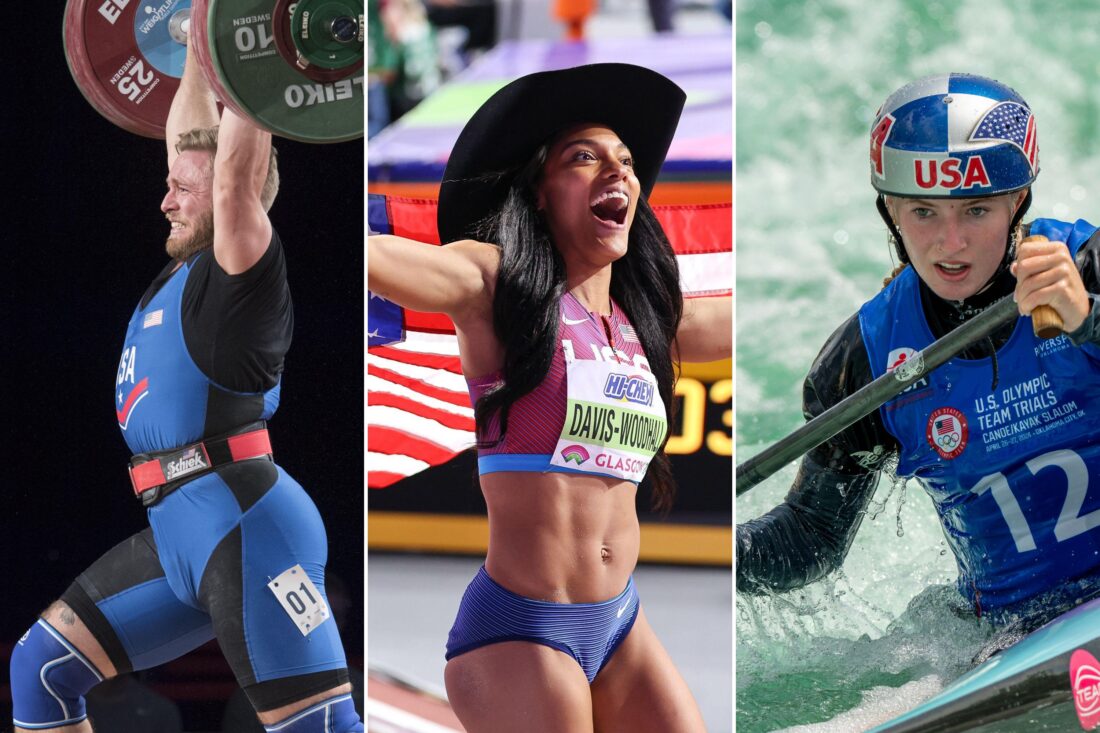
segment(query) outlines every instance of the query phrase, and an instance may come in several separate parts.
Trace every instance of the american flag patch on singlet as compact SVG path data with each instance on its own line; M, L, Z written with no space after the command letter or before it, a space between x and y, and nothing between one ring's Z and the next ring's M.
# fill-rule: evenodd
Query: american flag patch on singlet
M159 309L157 310L145 315L143 322L143 328L150 328L150 327L162 325L163 321L163 309Z

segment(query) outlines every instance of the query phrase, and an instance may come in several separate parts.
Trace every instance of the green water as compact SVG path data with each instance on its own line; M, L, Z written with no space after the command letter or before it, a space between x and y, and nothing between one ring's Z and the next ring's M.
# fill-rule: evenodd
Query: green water
M1100 220L1100 2L919 2L915 0L739 1L737 7L737 292L737 460L745 459L801 424L801 381L826 337L879 288L893 264L869 182L867 130L879 104L899 85L925 74L970 70L1012 85L1029 101L1037 117L1041 168L1030 216ZM930 503L915 483L902 492L885 483L879 487L875 517L865 520L840 577L782 597L737 599L737 731L750 733L833 720L833 725L801 730L863 730L893 709L911 707L963 672L990 630L952 612L955 562L946 549ZM781 500L795 471L792 465L736 502L739 521L762 514Z

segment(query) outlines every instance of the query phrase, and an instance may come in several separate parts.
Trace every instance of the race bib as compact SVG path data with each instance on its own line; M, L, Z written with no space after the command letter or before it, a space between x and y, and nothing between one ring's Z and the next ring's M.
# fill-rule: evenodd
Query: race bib
M296 565L283 572L267 585L288 615L304 636L308 636L315 628L329 618L330 613L325 600L305 571L300 565Z
M638 482L643 478L650 461L663 443L667 429L666 415L655 378L648 372L629 364L596 360L567 360L567 404L564 425L550 463L555 466L580 470Z

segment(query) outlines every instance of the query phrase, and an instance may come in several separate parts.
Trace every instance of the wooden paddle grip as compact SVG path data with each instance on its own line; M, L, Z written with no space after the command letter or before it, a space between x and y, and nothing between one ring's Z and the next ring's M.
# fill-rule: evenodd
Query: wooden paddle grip
M1033 325L1033 332L1037 337L1045 339L1053 338L1063 332L1063 321L1055 309L1046 305L1040 305L1035 308L1031 314Z
M1064 324L1059 314L1053 307L1046 305L1038 305L1031 313L1033 332L1037 337L1045 339L1053 338L1063 332ZM1033 235L1028 237L1024 241L1045 242L1049 240L1043 235Z

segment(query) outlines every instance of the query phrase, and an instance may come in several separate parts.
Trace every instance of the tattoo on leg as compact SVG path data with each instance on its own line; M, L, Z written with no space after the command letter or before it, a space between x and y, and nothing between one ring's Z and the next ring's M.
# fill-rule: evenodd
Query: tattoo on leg
M71 626L75 624L76 620L74 612L70 609L67 608L61 611L60 617L61 621L66 625Z

